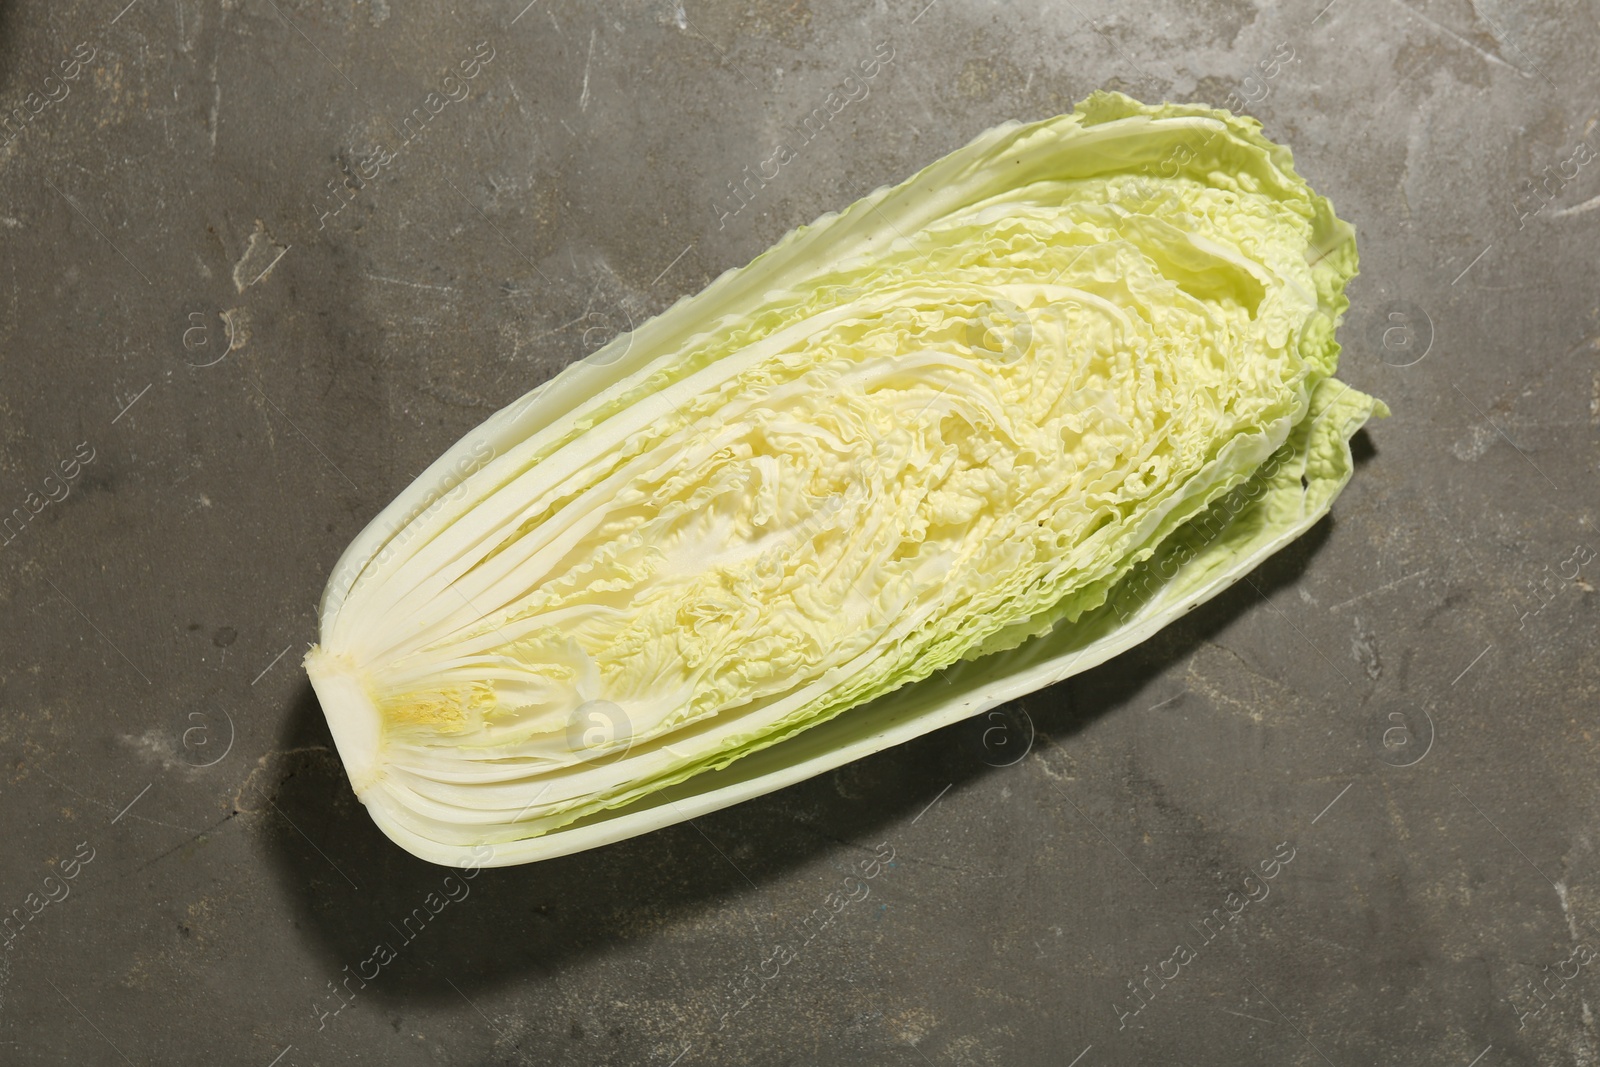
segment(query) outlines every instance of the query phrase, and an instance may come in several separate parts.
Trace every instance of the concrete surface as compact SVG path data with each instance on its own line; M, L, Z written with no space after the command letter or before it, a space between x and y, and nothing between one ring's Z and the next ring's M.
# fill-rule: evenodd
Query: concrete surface
M34 0L0 5L0 104L30 114L0 151L0 509L29 513L0 550L5 619L0 670L0 903L26 917L0 952L0 1064L346 1064L1430 1065L1591 1064L1600 1059L1600 882L1595 831L1600 360L1597 8L1552 0L1337 0L996 4L959 0L584 5L556 0L417 5L381 0ZM791 227L909 173L1000 120L1050 116L1102 85L1151 99L1243 100L1361 233L1342 375L1395 409L1361 439L1362 466L1330 519L1235 590L1136 651L1011 711L1012 748L983 744L987 722L956 727L760 801L599 852L481 876L424 927L400 927L447 874L390 846L354 802L299 664L331 564L358 528L465 429L617 332L755 255ZM886 41L894 57L750 206L733 213L726 188ZM895 856L820 933L805 923L866 859ZM348 979L381 941L399 947L373 980Z

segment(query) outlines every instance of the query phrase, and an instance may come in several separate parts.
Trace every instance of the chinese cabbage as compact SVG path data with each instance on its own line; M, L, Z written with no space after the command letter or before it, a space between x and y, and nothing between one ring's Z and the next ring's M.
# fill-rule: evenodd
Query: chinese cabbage
M345 552L323 597L320 642L306 662L354 789L387 834L421 858L454 864L487 843L493 864L525 862L619 839L794 782L1093 666L1221 590L1324 514L1351 472L1347 438L1383 405L1333 379L1345 286L1357 269L1353 234L1252 120L1193 105L1150 106L1102 92L1065 117L995 128L901 184L820 219L492 416L419 477Z

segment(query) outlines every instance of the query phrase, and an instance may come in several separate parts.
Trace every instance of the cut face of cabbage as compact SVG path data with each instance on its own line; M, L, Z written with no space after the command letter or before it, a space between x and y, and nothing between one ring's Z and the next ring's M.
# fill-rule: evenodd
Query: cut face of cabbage
M1221 590L1321 517L1350 475L1349 436L1383 405L1335 380L1335 327L1357 262L1353 234L1251 120L1196 106L1147 107L1118 94L1097 94L1067 117L994 129L905 182L790 234L773 249L546 383L469 434L371 523L341 559L322 601L320 642L305 661L354 789L383 830L413 854L441 863L511 864L593 847L769 791L998 704L1105 660Z

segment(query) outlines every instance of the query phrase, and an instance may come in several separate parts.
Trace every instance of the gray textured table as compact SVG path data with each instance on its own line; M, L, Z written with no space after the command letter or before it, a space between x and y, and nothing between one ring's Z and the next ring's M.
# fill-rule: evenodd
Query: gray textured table
M0 550L3 907L16 910L0 960L0 1062L8 1064L372 1064L1427 1065L1590 1064L1600 1057L1595 742L1600 347L1597 9L1545 0L988 4L968 1L587 7L548 0L423 7L375 0L37 0L0 6L0 103L7 109L0 212L0 510L23 509ZM1047 117L1106 85L1146 99L1241 100L1359 230L1362 257L1341 375L1395 409L1360 438L1361 468L1330 519L1230 592L1131 654L1026 701L1032 749L1012 764L967 723L736 809L590 854L482 875L423 928L398 929L446 874L390 846L353 799L299 662L332 561L367 520L465 429L603 341L761 251L789 228L903 177L1001 119ZM873 52L890 58L747 206L728 190ZM896 855L870 893L812 938L804 921L881 842ZM1204 937L1248 867L1289 856L1263 899ZM401 946L375 980L345 982L378 941ZM775 944L802 949L773 975Z

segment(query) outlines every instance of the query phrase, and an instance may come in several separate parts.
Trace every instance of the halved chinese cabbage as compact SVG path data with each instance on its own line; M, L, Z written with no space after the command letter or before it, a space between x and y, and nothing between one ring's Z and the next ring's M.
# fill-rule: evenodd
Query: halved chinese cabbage
M1066 117L995 128L906 181L791 233L771 250L567 370L472 431L372 522L343 555L322 601L321 641L305 661L354 789L391 838L421 858L455 864L489 844L489 865L525 862L619 839L763 793L1011 699L1102 661L1224 588L1323 514L1350 475L1349 436L1383 404L1335 381L1335 329L1357 261L1353 234L1252 120L1194 105L1149 106L1101 92Z

